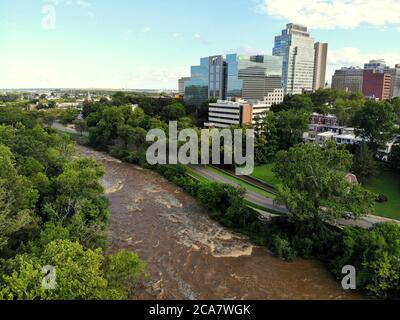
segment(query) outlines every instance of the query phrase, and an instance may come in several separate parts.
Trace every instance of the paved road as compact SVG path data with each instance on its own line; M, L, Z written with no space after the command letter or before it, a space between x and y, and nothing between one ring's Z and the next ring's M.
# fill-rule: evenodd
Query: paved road
M361 218L357 220L351 220L341 219L336 221L336 224L340 226L355 226L363 228L368 229L374 226L375 224L385 222L392 222L397 223L400 227L400 221L395 220L376 216L369 215ZM279 212L283 214L289 213L286 207L275 204L273 200L265 197L255 192L251 191L247 191L245 197L246 200L263 207ZM202 166L191 166L191 169L207 179L213 181L228 184L236 187L240 186L238 184ZM78 133L75 129L66 127L58 122L54 122L52 127L59 130L72 133Z
M396 223L400 225L400 221L374 216L369 215L356 220L352 220L340 219L336 221L336 225L341 226L355 226L363 228L368 229L372 228L375 224L385 222L392 222ZM287 214L288 212L287 208L279 205L275 204L273 200L265 197L255 192L251 191L247 191L245 199L253 203L270 209L276 211ZM240 185L226 178L202 166L192 166L191 169L207 179L211 181L225 183L236 187Z
M253 191L247 190L245 197L246 200L263 207L286 214L289 212L285 207L275 204L273 200L259 194ZM227 178L224 177L204 167L200 166L191 166L191 169L208 180L216 182L228 184L235 187L239 187L239 184L236 183Z
M52 125L52 129L53 127L54 129L68 133L78 134L77 130L72 127L68 127L63 125L59 122L58 121L54 121ZM84 132L83 131L82 136L89 136L89 134L88 132Z

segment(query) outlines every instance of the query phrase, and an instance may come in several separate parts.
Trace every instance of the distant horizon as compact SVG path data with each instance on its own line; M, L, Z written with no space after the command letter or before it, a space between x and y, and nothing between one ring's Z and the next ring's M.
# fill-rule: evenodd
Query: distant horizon
M34 87L30 88L0 88L0 90L5 91L20 91L41 90L80 90L84 91L88 90L111 91L179 91L176 89L166 89L168 88L161 89L153 88L155 89L149 88L143 89L127 88L129 89L123 88L111 88L81 87L72 88L65 87L67 88L59 87Z
M360 66L372 59L385 59L390 67L400 62L400 43L392 40L400 37L400 5L394 0L380 0L378 7L371 1L341 0L321 0L317 6L314 1L280 0L222 0L187 1L183 0L118 1L118 5L108 0L35 0L27 1L1 0L0 5L0 35L2 46L0 53L0 88L102 88L118 89L123 88L154 88L158 90L178 90L178 78L190 76L190 67L199 64L200 58L220 54L235 53L251 55L258 54L272 54L274 39L290 22L303 24L308 27L311 36L316 42L329 43L326 82L330 83L334 70L344 67Z

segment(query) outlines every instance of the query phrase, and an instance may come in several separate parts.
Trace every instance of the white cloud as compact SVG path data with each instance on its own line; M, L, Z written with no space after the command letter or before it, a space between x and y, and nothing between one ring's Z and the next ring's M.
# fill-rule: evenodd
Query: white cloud
M244 44L242 44L237 48L226 51L225 53L234 53L246 55L251 55L266 54L265 51L251 47L251 46Z
M182 36L182 34L180 33L173 33L172 36L174 38L181 38Z
M151 27L146 27L143 29L143 33L148 33L152 31Z
M328 58L328 62L330 65L345 66L362 66L370 60L375 59L384 59L388 65L392 66L400 63L400 53L364 53L358 48L347 47L334 50L329 50Z
M90 5L92 4L88 1L84 0L77 0L78 7L79 6L85 8L92 6Z
M331 78L334 73L336 69L340 69L342 67L348 67L352 66L357 67L357 66L362 68L364 64L371 60L376 59L384 59L389 66L393 66L400 63L400 53L363 53L360 49L351 47L346 47L338 49L335 50L329 49L328 56L327 77L326 81L331 82Z
M394 25L400 26L400 0L302 0L261 0L258 7L260 11L273 17L285 19L291 22L299 23L318 29L354 28L364 23L374 26Z
M177 89L179 78L190 74L190 68L187 66L172 66L167 68L147 67L130 67L131 72L122 71L127 67L119 68L99 68L96 63L89 63L84 65L80 68L75 68L77 62L73 60L61 63L56 59L49 61L39 61L32 57L24 56L5 56L0 53L0 61L8 61L1 69L0 88L36 88L40 87L45 88L115 88L115 89L128 87L133 89Z
M204 45L207 45L211 43L200 34L199 33L195 33L194 36L195 39Z

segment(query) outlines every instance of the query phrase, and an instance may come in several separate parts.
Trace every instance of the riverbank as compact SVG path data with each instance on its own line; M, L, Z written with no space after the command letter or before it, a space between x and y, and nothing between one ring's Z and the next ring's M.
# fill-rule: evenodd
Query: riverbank
M254 246L247 238L224 228L210 218L206 210L180 188L169 182L155 172L117 160L106 154L79 145L80 152L86 156L92 156L104 166L106 174L102 182L106 190L106 195L110 202L109 251L124 249L135 251L150 267L150 280L141 287L132 298L139 299L364 299L364 297L356 293L344 291L321 263L314 260L297 259L293 262L287 262L273 256L266 248Z

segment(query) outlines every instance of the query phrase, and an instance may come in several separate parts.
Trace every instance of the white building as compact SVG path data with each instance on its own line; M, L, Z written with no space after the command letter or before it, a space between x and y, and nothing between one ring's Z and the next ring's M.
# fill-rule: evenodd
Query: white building
M282 89L274 89L274 91L267 94L264 99L264 103L270 106L282 103L284 99L284 90Z
M270 105L256 101L250 101L240 100L235 102L223 100L218 100L217 103L209 103L209 122L204 124L206 127L225 128L233 125L237 126L241 126L247 124L253 124L255 121L255 117L269 111Z

